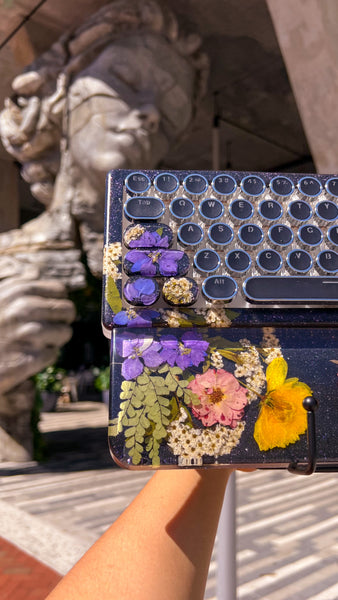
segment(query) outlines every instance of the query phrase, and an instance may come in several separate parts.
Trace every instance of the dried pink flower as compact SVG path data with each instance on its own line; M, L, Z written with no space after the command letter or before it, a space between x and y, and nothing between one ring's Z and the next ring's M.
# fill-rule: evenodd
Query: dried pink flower
M222 369L210 369L203 374L199 374L188 384L188 388L197 395L200 401L200 405L193 405L192 410L193 414L202 421L203 425L208 426L218 423L235 428L243 416L244 412L244 408L247 404L247 391L232 374Z

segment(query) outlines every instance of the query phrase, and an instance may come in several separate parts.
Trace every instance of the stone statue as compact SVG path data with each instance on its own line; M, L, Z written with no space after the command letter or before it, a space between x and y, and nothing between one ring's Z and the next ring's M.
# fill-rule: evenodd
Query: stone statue
M0 133L4 148L22 164L22 176L30 185L32 194L47 207L43 213L20 228L0 235L0 404L0 460L25 460L30 454L29 415L33 402L33 390L28 378L55 360L59 349L71 336L70 322L74 319L74 306L67 298L67 291L86 287L85 271L81 256L85 255L88 268L97 277L101 276L105 179L107 171L114 168L154 168L186 133L205 86L209 63L200 49L200 38L193 34L181 35L174 15L153 0L115 0L94 14L85 24L66 34L13 81L14 99L7 99L0 117Z

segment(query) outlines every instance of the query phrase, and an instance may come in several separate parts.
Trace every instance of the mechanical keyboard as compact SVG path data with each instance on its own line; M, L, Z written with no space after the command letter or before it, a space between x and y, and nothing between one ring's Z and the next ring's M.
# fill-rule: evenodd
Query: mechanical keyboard
M237 465L273 467L312 463L312 468L302 466L298 471L324 470L338 468L337 398L338 248L338 175L195 171L139 171L118 170L108 173L104 244L102 324L105 335L111 339L110 445L113 456L120 465L131 467ZM315 438L310 433L318 400L319 404ZM298 408L288 425L294 401ZM314 438L319 449L316 455Z

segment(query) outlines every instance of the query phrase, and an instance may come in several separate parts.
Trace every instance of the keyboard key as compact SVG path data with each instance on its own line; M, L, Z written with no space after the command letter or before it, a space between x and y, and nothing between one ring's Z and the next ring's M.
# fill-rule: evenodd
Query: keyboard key
M242 225L239 230L238 237L242 244L246 247L250 249L259 245L263 241L264 237L264 233L262 229L257 225L250 223L251 224Z
M323 235L321 230L317 227L311 224L307 225L303 225L298 231L298 236L300 243L306 246L315 247L321 243L323 239Z
M305 221L312 217L312 210L309 204L302 200L296 200L289 205L288 212L289 216L295 221Z
M203 294L208 298L212 300L217 300L230 301L237 293L238 287L234 279L230 277L226 276L210 276L203 282L202 287Z
M281 205L275 200L265 200L260 203L259 208L259 213L261 217L269 221L277 220L281 217L283 213L283 209Z
M171 246L173 238L173 233L170 227L163 223L144 223L140 224L139 223L128 226L124 233L123 240L127 248L167 248Z
M230 206L230 216L235 219L242 220L247 220L251 218L254 212L254 209L252 205L248 200L243 199L239 199L233 201Z
M232 176L225 174L220 174L215 177L212 182L212 187L216 193L221 196L228 196L234 193L236 189L237 185L236 180Z
M265 190L266 186L264 180L260 177L256 175L248 175L242 179L241 184L241 189L247 196L252 197L256 197L261 195Z
M194 280L188 277L183 277L181 278L170 278L166 280L163 286L162 291L163 298L168 304L178 306L188 306L192 304L196 301L198 294L198 286Z
M338 206L334 202L326 200L321 202L317 204L315 211L317 215L322 221L326 222L335 221L338 217Z
M274 245L281 248L288 246L292 242L293 238L293 232L288 226L280 224L276 224L270 228L268 234L269 238Z
M248 253L243 250L236 249L231 251L227 254L225 261L227 268L234 274L243 274L248 270L251 265L251 259Z
M327 235L328 237L329 242L334 246L338 246L338 226L332 226L328 231Z
M306 196L313 197L311 198L318 196L322 190L322 186L320 182L317 178L309 176L305 176L299 180L298 184L298 188L302 194Z
M138 172L132 172L126 179L125 184L128 191L132 193L139 194L147 192L151 186L151 182L149 178L146 174Z
M305 273L309 271L313 263L311 255L304 250L296 249L290 252L287 257L287 265L291 271L299 273Z
M334 251L328 250L324 251L320 252L317 258L317 264L321 271L328 273L338 273L338 253Z
M188 222L190 223L183 224L179 229L177 234L179 239L182 244L189 246L198 245L202 241L203 237L203 231L201 227L197 224L192 222Z
M129 303L136 306L148 306L154 304L157 300L159 296L159 287L157 282L153 279L142 277L133 277L128 280L124 287L124 296Z
M338 196L338 178L336 177L332 177L334 178L331 178L326 182L325 187L326 191L331 195L337 198Z
M199 210L201 217L205 220L213 220L221 218L224 212L224 208L222 203L220 201L213 198L208 198L203 200L199 206Z
M275 196L285 198L289 196L293 193L294 189L294 185L292 181L288 177L284 176L275 176L270 182L270 189Z
M206 191L208 187L208 182L206 178L200 174L192 174L187 176L183 182L183 185L186 192L193 196L200 195Z
M126 274L131 275L140 275L148 277L171 276L183 275L187 273L190 264L189 257L183 251L175 250L163 250L159 249L150 251L132 250L128 252L125 256L123 267Z
M271 249L267 249L261 251L258 255L256 260L259 270L264 273L275 273L279 271L282 266L283 261L279 253Z
M308 304L325 303L338 303L338 277L309 277L303 276L299 277L295 276L284 277L276 276L263 276L259 277L251 277L244 282L243 289L245 295L248 301L254 303L274 303L281 304L304 303Z
M218 246L223 246L228 244L233 240L234 234L232 228L226 224L222 223L216 223L211 226L208 231L208 237L212 243Z
M188 218L192 217L195 211L195 207L190 199L182 197L180 197L173 200L170 205L169 209L174 219L179 220Z
M202 249L195 255L194 260L195 267L202 272L212 272L218 269L220 262L220 258L217 252L209 249Z
M172 194L176 192L179 186L179 182L178 178L174 175L170 173L161 173L155 178L154 183L155 188L159 193L164 194Z
M134 196L126 201L124 209L126 217L130 219L137 220L157 220L164 214L165 210L165 206L161 199L155 197L141 196Z

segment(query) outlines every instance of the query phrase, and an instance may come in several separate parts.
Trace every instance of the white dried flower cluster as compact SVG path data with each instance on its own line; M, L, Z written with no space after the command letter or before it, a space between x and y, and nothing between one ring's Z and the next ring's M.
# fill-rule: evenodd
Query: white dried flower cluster
M223 367L223 358L221 354L217 351L211 353L210 360L212 366L217 369L222 369Z
M125 232L124 237L124 241L127 246L129 245L132 240L135 240L139 238L143 234L145 230L144 226L143 226L139 224L135 224L137 225L131 227Z
M115 242L104 248L103 265L103 273L108 276L112 277L115 280L121 277L121 275L117 266L117 262L120 258L122 254L122 250L121 243Z
M263 327L263 338L261 343L262 349L266 352L265 363L268 364L275 358L283 356L280 346L280 340L276 337L275 332L275 328L271 327Z
M256 347L251 345L252 346L247 346L247 350L238 354L238 363L236 366L234 373L235 377L240 378L244 378L245 382L249 389L248 388L247 398L249 402L256 399L258 394L262 392L265 386L266 381L264 369L260 357L259 353Z
M193 294L191 291L193 283L187 279L183 277L176 279L172 277L165 281L163 288L163 293L167 300L174 304L187 304L193 301Z
M209 309L203 312L206 322L206 323L212 327L231 327L231 320L228 318L224 309L216 306L216 308Z
M230 453L238 444L245 427L245 422L239 422L236 428L234 429L217 424L214 429L197 429L190 427L186 424L187 415L183 409L181 409L180 417L171 423L167 430L168 432L168 444L174 454L180 457L181 461L186 464L202 464L201 459L203 455L218 457Z
M274 359L279 357L283 357L283 356L281 348L275 347L277 348L263 348L266 352L267 354L265 358L264 357L264 361L266 364L270 364Z
M163 319L168 325L169 327L176 328L180 327L180 320L182 319L182 315L179 311L171 310L173 311L167 310L160 310Z

